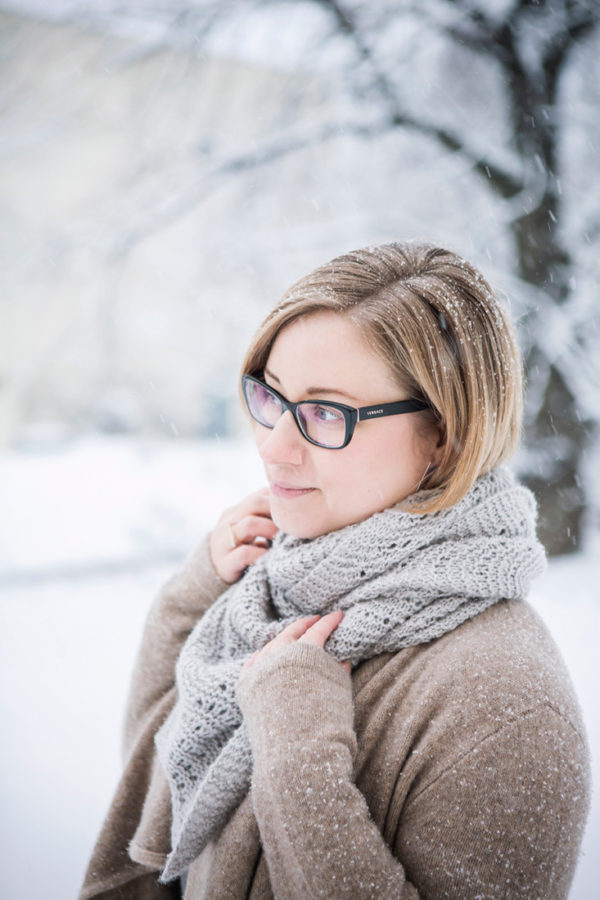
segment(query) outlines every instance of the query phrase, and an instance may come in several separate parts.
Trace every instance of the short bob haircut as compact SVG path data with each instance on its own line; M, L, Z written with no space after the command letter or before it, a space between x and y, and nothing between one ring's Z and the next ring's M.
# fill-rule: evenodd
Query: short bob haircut
M475 267L451 251L430 245L410 242L368 247L339 256L293 284L258 329L243 361L242 373L262 377L274 340L284 327L299 318L323 311L332 311L351 318L363 332L370 345L389 364L404 395L426 402L430 409L417 413L423 427L438 426L444 446L439 464L424 477L419 495L408 505L411 512L428 514L455 504L467 493L476 478L510 457L518 444L522 411L522 362L511 323L486 280Z

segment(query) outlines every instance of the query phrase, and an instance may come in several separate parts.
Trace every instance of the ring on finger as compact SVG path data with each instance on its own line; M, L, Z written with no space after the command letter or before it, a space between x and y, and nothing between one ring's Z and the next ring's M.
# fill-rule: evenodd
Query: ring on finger
M237 539L234 530L234 523L229 523L230 541L231 545L231 549L236 549L239 545L240 542Z

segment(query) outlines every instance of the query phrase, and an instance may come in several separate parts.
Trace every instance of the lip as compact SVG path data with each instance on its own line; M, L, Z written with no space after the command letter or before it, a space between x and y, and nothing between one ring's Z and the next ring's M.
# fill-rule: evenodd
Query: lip
M270 490L272 495L277 497L290 499L308 494L315 490L315 488L309 487L301 487L273 481L270 484Z

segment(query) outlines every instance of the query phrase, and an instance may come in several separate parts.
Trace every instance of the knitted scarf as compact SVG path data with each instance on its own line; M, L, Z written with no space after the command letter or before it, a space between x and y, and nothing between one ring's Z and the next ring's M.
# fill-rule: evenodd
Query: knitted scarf
M156 737L159 757L170 785L172 804L172 849L160 879L165 883L182 873L224 826L249 789L253 756L234 690L244 661L297 617L342 608L345 617L327 642L326 651L339 660L349 660L353 666L383 652L393 652L436 639L500 600L524 598L532 578L544 571L545 553L535 534L535 502L530 492L516 483L509 471L501 467L479 478L464 498L451 508L429 514L414 514L393 506L365 520L308 541L278 532L269 551L217 600L195 627L181 651L176 669L177 703Z

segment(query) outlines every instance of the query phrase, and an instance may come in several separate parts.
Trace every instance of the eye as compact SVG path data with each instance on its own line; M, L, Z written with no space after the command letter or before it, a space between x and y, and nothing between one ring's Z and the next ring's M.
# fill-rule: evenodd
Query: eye
M244 389L246 400L249 411L253 418L261 424L269 427L273 427L282 412L281 402L268 385L255 381L246 381Z
M343 421L343 414L338 410L331 406L316 404L312 404L309 408L309 417L315 422L321 424L337 424L341 421Z
M263 407L269 405L278 405L279 402L277 398L267 386L259 385L257 387L257 397L259 401Z

